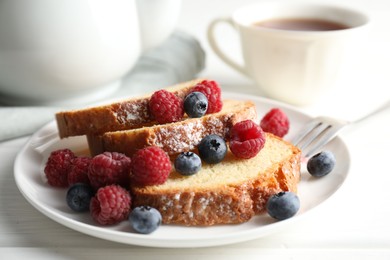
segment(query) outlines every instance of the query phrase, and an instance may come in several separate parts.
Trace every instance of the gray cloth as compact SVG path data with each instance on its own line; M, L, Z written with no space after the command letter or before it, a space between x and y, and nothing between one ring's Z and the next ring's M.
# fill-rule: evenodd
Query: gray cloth
M180 82L193 79L196 75L204 69L205 63L205 54L199 42L191 36L183 32L177 31L160 46L143 54L133 69L126 76L120 89L112 96L106 98L121 98L136 95L154 90ZM46 123L54 119L54 114L59 111L71 107L42 107L36 106L32 107L20 106L16 107L6 106L0 106L0 116L1 120L0 127L0 141L6 140L32 134Z

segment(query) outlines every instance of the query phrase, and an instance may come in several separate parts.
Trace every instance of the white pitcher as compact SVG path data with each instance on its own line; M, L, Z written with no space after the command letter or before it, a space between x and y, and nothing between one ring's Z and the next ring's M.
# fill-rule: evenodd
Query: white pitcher
M180 10L180 0L0 0L0 96L2 100L27 104L38 103L52 103L86 97L91 100L103 97L116 90L120 85L121 78L132 68L139 57L144 51L159 45L171 34L175 27Z

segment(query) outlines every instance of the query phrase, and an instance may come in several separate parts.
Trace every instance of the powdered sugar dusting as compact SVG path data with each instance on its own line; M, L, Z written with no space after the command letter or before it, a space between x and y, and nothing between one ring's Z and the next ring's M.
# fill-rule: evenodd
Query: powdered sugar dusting
M178 153L183 151L187 151L195 149L203 137L210 134L218 134L224 137L228 131L227 120L228 122L228 117L224 117L218 118L211 116L204 120L203 122L199 120L186 121L186 124L177 124L171 127L161 127L156 133L152 142L156 145L160 147L170 154Z
M224 137L225 137L229 130L229 125L228 127L227 123L229 120L230 116L228 115L225 116L221 118L211 117L210 116L207 120L205 125L206 125L207 130L206 135L211 134L218 134Z
M197 121L192 121L185 124L176 125L175 127L162 128L157 132L153 141L156 145L161 147L169 153L177 153L182 151L194 149L196 145L200 142L205 131L205 126L201 122Z
M151 118L148 107L148 100L144 100L140 99L142 100L138 100L131 102L125 103L121 103L116 112L116 117L119 123L122 124L131 125L135 123L146 122L150 121L152 119Z

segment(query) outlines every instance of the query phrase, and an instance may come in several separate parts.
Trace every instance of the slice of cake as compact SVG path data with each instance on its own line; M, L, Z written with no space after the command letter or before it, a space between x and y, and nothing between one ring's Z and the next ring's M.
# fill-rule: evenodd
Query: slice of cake
M122 130L142 127L154 123L148 107L148 103L152 93L150 93L138 98L132 98L105 105L75 110L59 112L56 115L56 120L60 138L90 134L101 134L105 132ZM200 79L194 80L178 84L174 86L166 88L166 90L173 93L182 99L199 83L204 80Z
M209 114L199 118L187 118L182 121L168 124L157 125L129 130L110 132L105 133L101 135L87 135L88 143L91 154L94 155L107 151L113 151L123 153L129 156L133 155L136 151L147 146L157 146L161 148L170 155L176 154L185 151L193 150L203 137L210 134L217 134L225 137L229 131L233 124L247 119L256 120L256 108L252 101L223 100L224 107L219 113Z
M223 162L213 165L203 164L201 171L194 175L185 177L173 171L167 181L161 185L139 187L135 186L130 188L133 198L133 206L147 205L158 209L162 215L164 224L177 224L191 226L206 226L220 224L240 223L245 222L264 210L266 202L270 196L281 191L291 191L296 192L298 183L300 179L300 150L282 139L271 134L266 134L266 140L264 148L252 159L238 159L229 152Z

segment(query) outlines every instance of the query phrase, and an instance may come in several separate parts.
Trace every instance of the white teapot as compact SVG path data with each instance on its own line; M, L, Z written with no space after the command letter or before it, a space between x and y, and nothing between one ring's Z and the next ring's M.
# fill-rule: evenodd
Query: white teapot
M144 51L159 45L171 34L175 27L180 11L181 0L19 0L2 0L0 8L0 99L12 103L35 104L33 103L47 104L70 100L87 98L91 100L106 96L116 90L120 85L121 78L132 68L139 57Z

